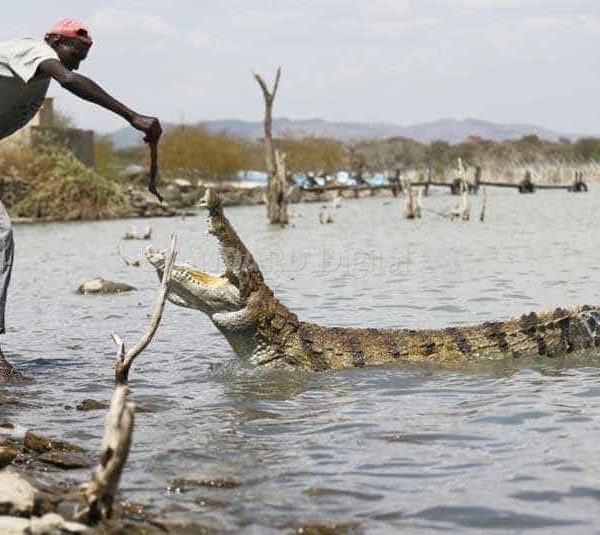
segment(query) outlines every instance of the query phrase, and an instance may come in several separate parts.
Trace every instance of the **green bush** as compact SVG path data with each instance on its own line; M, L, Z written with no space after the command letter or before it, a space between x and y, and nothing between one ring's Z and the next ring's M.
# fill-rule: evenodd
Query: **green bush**
M12 171L27 180L28 188L26 195L13 206L10 211L14 216L32 218L67 220L109 218L119 216L125 203L125 197L121 184L115 180L108 179L82 163L67 148L49 142L37 146L35 150L27 149L22 153L24 160L12 160Z

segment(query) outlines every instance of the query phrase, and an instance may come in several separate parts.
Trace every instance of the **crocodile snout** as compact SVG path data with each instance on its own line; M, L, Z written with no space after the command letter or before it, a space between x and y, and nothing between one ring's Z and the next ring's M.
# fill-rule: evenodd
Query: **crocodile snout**
M162 251L155 247L151 245L146 248L145 254L148 261L157 269L163 269L165 265L166 261L166 254Z

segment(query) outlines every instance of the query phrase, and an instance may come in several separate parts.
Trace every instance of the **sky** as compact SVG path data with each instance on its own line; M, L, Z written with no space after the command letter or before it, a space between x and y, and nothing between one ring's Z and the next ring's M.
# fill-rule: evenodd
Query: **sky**
M600 135L600 1L594 0L128 0L95 2L56 0L49 2L22 0L4 4L0 40L41 36L57 20L66 16L79 17L90 25L95 44L80 70L133 110L171 122L195 122L201 120L231 118L261 121L264 101L251 73L256 70L271 81L278 65L282 67L282 79L273 114L278 117L359 122L389 122L406 125L446 118L475 118L502 123L530 123L567 134ZM74 117L78 126L106 133L127 125L120 117L78 99L54 83L50 91L58 108Z

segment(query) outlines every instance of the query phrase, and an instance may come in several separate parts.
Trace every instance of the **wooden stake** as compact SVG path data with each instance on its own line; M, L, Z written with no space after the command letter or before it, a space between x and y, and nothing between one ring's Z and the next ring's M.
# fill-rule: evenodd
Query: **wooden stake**
M415 196L415 193L410 180L406 179L403 185L403 189L406 196L405 200L404 215L405 218L410 219L421 218L421 208Z
M480 222L484 222L485 218L486 207L487 201L487 189L485 186L483 189L482 199L482 203L480 215Z
M466 173L464 165L461 158L458 158L458 163L460 178L460 194L459 203L457 209L457 213L459 218L464 221L468 221L470 218L470 205L468 195L468 186L466 178Z

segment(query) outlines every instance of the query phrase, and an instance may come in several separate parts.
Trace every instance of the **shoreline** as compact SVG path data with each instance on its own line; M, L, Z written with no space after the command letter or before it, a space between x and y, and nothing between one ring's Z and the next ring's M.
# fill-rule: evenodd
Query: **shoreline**
M34 218L10 217L13 224L23 225L53 223L81 222L123 219L144 219L158 217L194 217L199 215L203 209L198 204L206 189L210 188L221 196L223 207L265 205L266 185L251 183L200 183L195 187L186 181L178 180L186 185L178 186L173 181L163 186L165 199L162 204L148 191L138 188L132 188L127 192L128 204L113 217L97 218ZM306 190L295 187L289 199L290 204L307 203L332 202L336 198L395 197L390 186L352 187L345 190Z
M176 179L160 185L159 189L165 198L162 204L153 195L143 188L129 184L126 188L127 203L124 207L116 209L114 217L92 218L74 218L68 217L34 218L12 217L12 224L32 224L64 222L75 222L123 219L143 219L159 217L195 217L203 210L198 205L207 187L218 193L224 207L239 206L251 206L264 205L267 191L266 184L251 182L201 182L194 184L186 179ZM363 185L343 187L317 187L309 189L294 187L289 199L289 204L310 203L332 203L336 198L349 199L357 199L373 197L384 198L392 198L404 195L391 185ZM440 184L430 186L439 191ZM450 190L445 188L444 193L450 195ZM539 184L541 190L548 184ZM412 186L420 186L417 181ZM442 185L451 186L449 182Z

